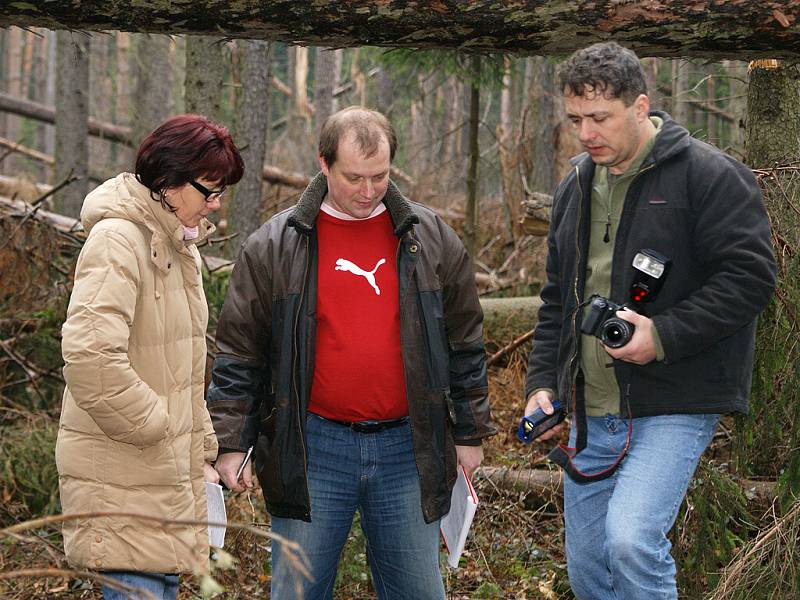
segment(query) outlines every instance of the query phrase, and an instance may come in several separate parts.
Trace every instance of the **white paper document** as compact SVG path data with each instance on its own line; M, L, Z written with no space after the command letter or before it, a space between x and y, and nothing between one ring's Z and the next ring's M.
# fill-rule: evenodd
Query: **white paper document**
M440 520L440 529L448 554L448 565L453 568L457 568L478 503L478 498L462 466L458 471L458 476L452 492L450 512Z
M208 514L208 522L217 524L222 523L227 523L225 504L222 486L209 482L205 482L207 498ZM224 526L213 526L209 524L208 529L209 546L217 548L223 548L226 529Z

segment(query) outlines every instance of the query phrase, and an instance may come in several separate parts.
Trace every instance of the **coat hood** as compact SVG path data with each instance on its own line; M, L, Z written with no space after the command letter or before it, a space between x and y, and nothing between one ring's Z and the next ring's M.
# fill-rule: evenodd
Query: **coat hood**
M81 212L81 221L87 235L96 224L103 219L116 218L124 219L147 227L153 235L153 244L170 242L179 251L185 246L183 226L175 215L162 207L160 203L152 199L150 190L138 181L133 173L122 173L106 181L89 193L85 199ZM203 219L199 226L199 236L187 243L198 244L215 230L215 226L207 219Z

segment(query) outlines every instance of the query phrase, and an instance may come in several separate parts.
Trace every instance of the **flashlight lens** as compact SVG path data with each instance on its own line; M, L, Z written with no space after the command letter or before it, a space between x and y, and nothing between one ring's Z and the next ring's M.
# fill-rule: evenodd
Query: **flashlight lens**
M656 261L647 255L640 252L635 255L633 262L633 267L656 279L660 278L664 271L664 264Z

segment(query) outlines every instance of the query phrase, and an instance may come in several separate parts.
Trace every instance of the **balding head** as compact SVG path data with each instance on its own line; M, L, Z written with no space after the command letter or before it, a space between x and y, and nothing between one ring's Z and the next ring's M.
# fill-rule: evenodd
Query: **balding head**
M322 125L318 149L319 155L329 168L336 162L340 141L352 137L365 158L369 158L375 155L384 139L388 143L391 161L394 157L397 144L397 137L391 124L385 116L379 112L358 106L351 106L335 113L328 117Z

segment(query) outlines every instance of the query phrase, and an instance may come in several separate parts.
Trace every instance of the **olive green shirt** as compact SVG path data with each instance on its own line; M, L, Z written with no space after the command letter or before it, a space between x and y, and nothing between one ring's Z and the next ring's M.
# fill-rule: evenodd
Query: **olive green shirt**
M656 134L651 137L624 173L617 175L609 173L607 167L600 165L596 167L592 184L590 236L586 272L584 299L596 294L621 304L629 298L610 298L612 262L616 236L626 194L642 163L653 147L656 135L660 132L663 122L659 117L650 117L656 128ZM607 414L619 414L620 392L612 364L612 359L595 336L581 334L580 366L584 377L584 392L587 416L603 416ZM663 351L657 333L653 327L653 335L657 350L657 359L663 360Z

